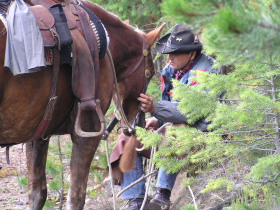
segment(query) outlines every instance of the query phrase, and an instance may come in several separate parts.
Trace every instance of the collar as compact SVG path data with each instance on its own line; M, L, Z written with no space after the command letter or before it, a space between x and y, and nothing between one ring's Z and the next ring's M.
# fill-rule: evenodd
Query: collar
M175 78L178 80L180 80L189 70L193 68L193 66L195 66L201 57L203 55L200 53L199 55L195 57L194 61L186 66L181 70L177 71L175 74Z

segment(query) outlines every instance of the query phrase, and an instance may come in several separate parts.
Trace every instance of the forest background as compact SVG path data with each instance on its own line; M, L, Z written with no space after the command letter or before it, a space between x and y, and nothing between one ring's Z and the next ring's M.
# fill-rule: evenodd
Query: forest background
M168 25L162 35L170 31L171 26L177 23L185 23L201 36L201 40L204 45L204 52L214 57L217 61L215 65L223 67L221 74L215 74L199 73L196 78L200 85L196 87L187 87L174 80L175 89L173 93L175 99L180 101L180 109L189 119L190 124L205 116L211 123L208 133L203 133L191 127L169 128L163 144L163 136L138 128L138 138L142 140L147 147L161 145L153 160L158 167L166 165L170 172L175 172L187 167L183 173L185 188L198 184L203 177L210 177L200 193L205 193L222 189L228 191L230 199L222 202L224 207L229 205L231 209L280 210L280 121L279 117L280 107L280 75L280 3L276 0L128 0L91 0L106 9L116 14L123 20L129 20L131 25L147 32L164 22ZM67 177L65 177L66 164L71 154L71 143L67 141L61 141L57 136L51 142L47 165L47 173L50 178L49 189L54 192L52 197L48 198L45 209L53 209L57 202L64 199L64 195L68 187ZM107 161L105 153L105 147L102 143L92 163L90 179L95 183L102 183L107 173ZM160 100L160 71L167 61L165 57L158 54L154 51L154 59L157 72L149 86L148 93L152 95L156 100ZM88 186L88 197L96 197L101 193L98 187ZM27 177L18 175L18 182L22 187L27 187ZM189 203L181 209L203 209L199 204ZM113 149L118 133L116 129L109 139ZM108 120L112 117L114 110L112 105L107 114ZM0 178L11 172L0 170ZM174 158L177 157L187 152L188 156L182 159ZM216 98L220 93L224 93L222 98ZM207 95L205 89L211 90Z
M176 23L187 23L196 33L201 34L204 52L216 58L216 67L221 66L223 70L221 74L215 74L199 73L196 79L200 85L196 87L187 87L175 81L174 99L180 100L180 109L188 118L190 124L203 117L212 122L207 133L203 133L191 127L175 127L168 129L167 138L138 128L138 138L142 140L146 146L161 146L153 160L159 166L167 166L169 172L175 172L188 166L186 177L186 186L197 183L199 179L199 174L208 173L215 173L215 179L211 179L202 191L203 192L225 188L233 193L231 205L232 209L280 209L280 122L279 118L280 104L279 100L280 82L279 78L280 66L279 52L280 38L280 17L279 13L280 5L279 1L273 0L190 0L136 1L121 1L116 4L109 0L106 4L108 9L113 9L122 19L129 19L132 25L137 24L141 28L154 24L158 25L166 21L169 27ZM156 98L160 95L157 91L159 78L155 78L148 92ZM161 68L167 59L156 55L155 60ZM225 168L219 175L215 169L220 166ZM188 157L181 159L175 158L188 152ZM224 93L222 98L216 98L220 93ZM206 94L205 89L211 90ZM188 176L193 173L197 176Z

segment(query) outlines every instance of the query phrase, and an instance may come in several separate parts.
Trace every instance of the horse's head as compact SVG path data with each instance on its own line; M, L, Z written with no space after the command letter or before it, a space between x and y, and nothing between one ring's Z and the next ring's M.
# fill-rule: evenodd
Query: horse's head
M98 16L104 25L110 37L110 50L113 60L117 76L118 85L120 92L121 102L129 123L131 124L138 112L138 104L137 97L139 97L140 93L145 92L149 81L154 73L154 67L151 52L151 48L159 36L164 26L163 25L146 34L135 29L126 23L120 20L118 17L95 4L85 1L81 1Z
M134 37L130 39L125 39L122 47L117 50L117 56L121 56L123 58L117 60L116 65L116 69L118 81L118 85L122 101L123 108L130 124L132 123L135 117L140 110L139 103L137 99L141 93L146 92L147 87L150 80L155 73L154 66L151 53L151 48L158 37L160 33L164 26L164 25L146 34L138 31L132 30L123 37L130 36ZM116 94L114 98L116 101Z

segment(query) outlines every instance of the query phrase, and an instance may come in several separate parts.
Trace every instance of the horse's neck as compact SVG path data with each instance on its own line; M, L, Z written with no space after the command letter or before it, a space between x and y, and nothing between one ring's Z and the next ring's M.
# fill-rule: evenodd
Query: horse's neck
M92 10L99 18L104 25L109 35L110 39L110 49L113 59L114 63L116 67L120 66L120 69L116 68L116 74L121 70L121 66L130 64L135 61L136 63L140 58L141 54L143 45L143 38L140 33L135 31L132 27L123 22L114 14L107 11L98 5L84 0L81 0L83 4Z

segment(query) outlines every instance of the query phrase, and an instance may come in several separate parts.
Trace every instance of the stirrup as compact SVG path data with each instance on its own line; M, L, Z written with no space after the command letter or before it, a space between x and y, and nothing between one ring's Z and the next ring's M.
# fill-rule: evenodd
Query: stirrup
M100 102L100 100L98 99L94 102L96 103L95 110L96 111L101 124L101 128L100 131L96 132L86 132L81 129L81 124L80 120L81 114L81 102L78 102L78 112L77 114L74 128L77 135L81 137L95 137L103 135L106 129L106 125L105 118L101 109Z

